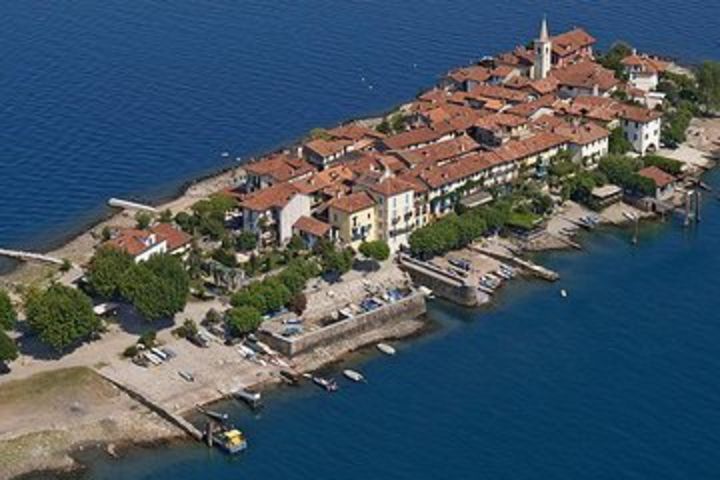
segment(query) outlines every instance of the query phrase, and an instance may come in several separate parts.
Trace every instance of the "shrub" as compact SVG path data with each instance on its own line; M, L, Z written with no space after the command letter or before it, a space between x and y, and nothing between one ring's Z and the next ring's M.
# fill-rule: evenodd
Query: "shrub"
M9 295L4 289L0 289L0 329L9 330L13 328L17 320L17 313L13 305Z
M262 316L259 311L252 307L248 306L239 306L231 309L226 312L226 322L231 335L236 336L240 336L254 331L259 327L262 322Z
M388 245L385 241L379 240L375 240L377 241L364 242L360 245L359 250L361 254L368 258L372 259L376 261L383 261L390 257L390 249Z

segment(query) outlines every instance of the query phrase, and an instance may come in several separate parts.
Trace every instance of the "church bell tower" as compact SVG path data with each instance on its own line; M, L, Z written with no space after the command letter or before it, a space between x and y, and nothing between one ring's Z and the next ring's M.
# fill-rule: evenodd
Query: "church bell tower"
M532 78L536 80L546 78L550 70L551 64L551 41L548 33L547 22L546 18L543 18L541 25L539 38L534 41L535 59L532 71Z

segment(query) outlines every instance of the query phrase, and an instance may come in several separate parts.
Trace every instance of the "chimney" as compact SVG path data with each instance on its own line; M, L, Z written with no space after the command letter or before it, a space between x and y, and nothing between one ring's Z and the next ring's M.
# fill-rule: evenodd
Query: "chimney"
M637 50L636 48L632 48L631 53L632 51L632 55L637 55Z
M599 86L596 82L593 86L593 96L599 96Z

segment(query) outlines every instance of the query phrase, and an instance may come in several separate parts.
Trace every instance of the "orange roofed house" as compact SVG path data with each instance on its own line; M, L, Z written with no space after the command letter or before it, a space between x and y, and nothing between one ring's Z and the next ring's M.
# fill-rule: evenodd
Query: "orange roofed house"
M131 255L136 263L145 261L154 255L166 253L177 254L181 255L188 250L192 239L188 234L168 224L161 223L147 230L133 229L124 229L119 231L115 237L105 243L105 245L122 250Z
M311 206L311 200L309 196L303 193L291 182L277 184L250 194L240 203L243 213L243 230L256 233L263 244L284 244L292 238L294 224L303 216L310 216Z

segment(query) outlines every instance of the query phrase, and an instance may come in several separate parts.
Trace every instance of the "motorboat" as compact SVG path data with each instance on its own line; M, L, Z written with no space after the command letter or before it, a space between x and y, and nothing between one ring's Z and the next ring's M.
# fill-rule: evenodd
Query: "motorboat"
M366 383L367 381L365 377L360 372L350 369L346 369L344 370L343 371L343 375L347 378L355 382L360 383Z
M388 344L384 343L378 343L376 347L381 352L387 355L391 356L396 354L396 352L395 348Z
M256 390L249 388L241 388L233 392L233 397L248 404L252 408L259 408L261 405L261 399L262 397L260 392Z
M329 392L334 392L338 390L338 386L334 379L327 379L322 377L316 376L312 376L312 381L318 386Z

